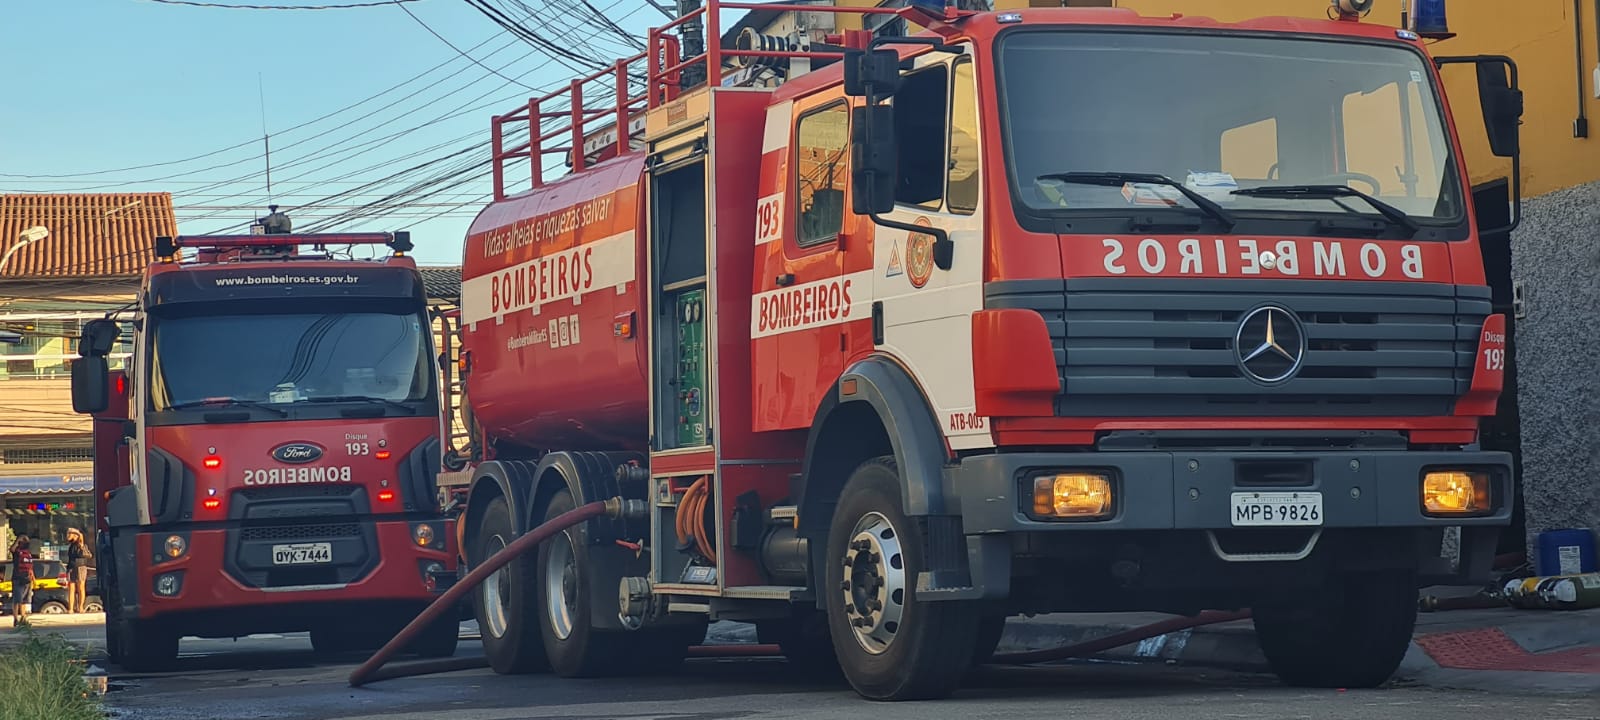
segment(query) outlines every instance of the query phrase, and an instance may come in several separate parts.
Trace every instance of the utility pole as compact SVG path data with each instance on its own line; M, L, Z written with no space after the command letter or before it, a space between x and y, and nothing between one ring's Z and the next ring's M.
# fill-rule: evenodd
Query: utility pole
M705 39L703 33L704 24L699 17L687 21L679 27L683 58L693 58L705 52ZM680 87L686 89L694 87L705 81L708 70L720 77L720 68L708 68L699 64L683 69ZM699 9L701 0L676 0L678 17L682 18ZM669 59L669 63L675 63L683 59ZM720 37L710 41L720 42Z

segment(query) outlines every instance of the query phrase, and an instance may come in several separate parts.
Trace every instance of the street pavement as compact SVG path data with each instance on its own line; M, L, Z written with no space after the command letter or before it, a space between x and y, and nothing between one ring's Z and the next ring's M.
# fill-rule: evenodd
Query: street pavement
M1368 691L1301 690L1283 687L1268 675L1149 659L1103 660L1024 668L987 667L975 671L951 700L891 704L864 702L844 684L801 680L790 675L783 660L754 658L691 660L675 673L657 676L569 681L549 675L499 676L484 668L380 681L361 688L348 688L347 677L364 655L318 656L304 634L250 636L237 641L184 639L180 664L172 673L130 675L113 670L106 704L116 720L236 720L265 718L303 720L520 720L626 718L630 720L706 720L766 718L909 720L1062 717L1171 720L1176 712L1187 720L1314 718L1440 720L1485 716L1536 717L1545 720L1600 720L1600 696L1432 688L1402 678L1384 689ZM457 658L482 657L473 623L466 623ZM98 634L100 628L79 626L75 634Z
M1303 690L1284 687L1249 662L1235 662L1227 648L1246 637L1243 624L1210 629L1183 639L1174 637L1093 660L1034 667L986 667L974 671L953 698L935 702L886 704L863 701L841 682L816 682L793 677L781 659L693 659L671 675L570 681L548 675L500 676L481 668L381 681L350 689L346 680L365 655L324 656L313 652L305 633L256 635L236 640L184 639L178 667L167 673L135 675L107 666L100 652L102 615L36 617L36 631L61 633L90 651L90 662L112 670L106 708L116 720L520 720L626 718L630 720L719 720L725 718L786 718L908 720L1059 717L1172 719L1305 718L1441 720L1488 715L1556 720L1600 720L1600 693L1572 693L1560 673L1453 670L1449 673L1409 663L1386 689L1364 691ZM1587 614L1470 612L1434 615L1420 634L1472 631L1493 617L1508 635L1547 657L1560 638L1571 639L1600 617ZM1012 620L1002 650L1035 647L1070 638L1052 636L1081 616L1046 616L1034 621ZM456 657L466 662L482 656L475 623L467 622ZM720 622L707 640L711 644L742 641L748 626ZM22 633L0 628L0 646L20 639ZM1213 648L1221 663L1208 662L1192 648Z

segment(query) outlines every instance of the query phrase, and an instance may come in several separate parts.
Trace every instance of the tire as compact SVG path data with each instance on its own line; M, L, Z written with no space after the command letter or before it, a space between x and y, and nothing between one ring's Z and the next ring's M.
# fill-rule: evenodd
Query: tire
M35 613L51 615L60 614L66 614L68 607L63 603L52 600L40 604L34 611Z
M1411 571L1344 575L1329 586L1297 603L1275 602L1252 609L1259 644L1274 673L1287 685L1312 688L1372 688L1383 684L1395 673L1409 647L1418 611L1416 577Z
M924 602L915 597L916 578L925 566L924 540L919 526L906 517L901 506L901 487L897 466L890 456L865 461L851 475L836 507L829 533L822 590L827 600L828 622L836 655L850 685L866 699L891 701L944 698L952 694L971 663L978 631L979 609L973 602L955 601Z
M387 633L363 627L331 627L325 626L312 629L309 634L313 649L320 654L335 655L359 652L371 652L383 646L393 636L392 632Z
M458 645L460 632L460 624L453 614L447 614L423 629L416 639L411 642L407 650L423 657L441 658L454 656Z
M791 667L801 676L815 680L842 680L841 667L835 653L826 613L798 608L794 618L780 621L763 621L756 623L758 642L765 644L777 644Z
M493 670L500 674L519 674L544 671L549 667L541 641L536 559L525 555L513 560L488 578L473 593L474 612L479 622L484 652ZM515 539L509 503L502 497L497 497L486 506L475 538L471 561L475 567Z
M589 547L582 543L576 527L570 527L541 543L538 549L537 574L540 600L539 625L550 668L558 675L569 678L609 676L638 666L624 661L628 635L621 632L607 632L595 629L592 622L594 609L600 601L590 596L590 573L594 572ZM570 492L564 488L551 498L543 517L544 523L576 508ZM604 598L612 603L617 601L613 598Z
M631 672L639 674L666 674L674 671L686 661L688 648L702 643L705 637L707 624L700 622L686 625L678 625L640 630L623 635L631 648L626 654Z
M101 613L105 611L105 609L101 602L97 600L90 599L86 603L85 608L85 612L92 613Z
M987 664L992 658L1003 636L1006 624L1006 615L984 615L979 622L977 636L972 657L972 665L977 666Z
M148 620L126 619L120 623L120 649L122 658L120 664L126 669L133 672L157 672L170 669L176 661L179 648L179 635L165 627Z

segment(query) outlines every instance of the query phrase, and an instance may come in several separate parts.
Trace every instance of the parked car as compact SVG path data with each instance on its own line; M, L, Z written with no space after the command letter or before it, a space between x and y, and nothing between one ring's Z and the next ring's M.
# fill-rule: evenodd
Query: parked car
M44 614L63 614L69 607L66 570L63 561L35 559L34 564L35 579L32 612ZM10 614L10 598L13 586L11 578L12 563L8 560L0 565L0 596L4 601L0 610L0 614ZM86 609L90 612L103 612L103 606L98 593L98 581L95 569L91 568L87 578Z

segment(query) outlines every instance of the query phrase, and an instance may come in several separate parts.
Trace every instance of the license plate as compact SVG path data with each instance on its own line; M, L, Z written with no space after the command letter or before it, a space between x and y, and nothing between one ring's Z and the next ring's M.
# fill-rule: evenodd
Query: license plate
M1319 526L1323 524L1323 511L1322 494L1318 492L1284 492L1268 493L1236 492L1232 495L1231 519L1233 526Z
M274 565L321 564L332 562L331 545L327 543L298 543L294 544L274 545L272 549L272 560Z

